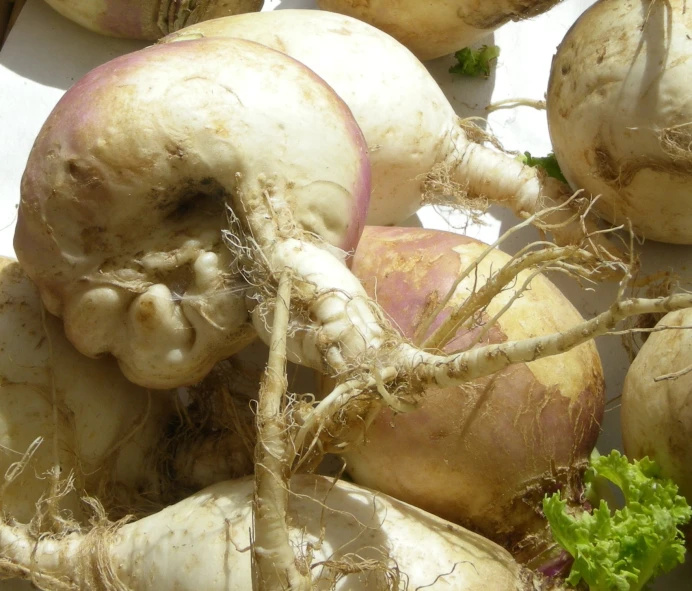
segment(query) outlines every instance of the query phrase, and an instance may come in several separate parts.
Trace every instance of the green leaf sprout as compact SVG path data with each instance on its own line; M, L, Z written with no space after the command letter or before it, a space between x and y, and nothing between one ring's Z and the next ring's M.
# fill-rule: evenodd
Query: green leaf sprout
M529 166L543 169L548 176L555 178L567 184L567 182L561 171L555 155L551 152L547 156L541 157L535 157L530 154L531 153L527 151L517 157L518 160Z
M491 63L499 57L500 53L500 48L496 46L490 46L484 45L478 49L464 48L455 53L455 57L458 62L449 69L450 73L458 74L470 77L478 77L489 78L491 71Z

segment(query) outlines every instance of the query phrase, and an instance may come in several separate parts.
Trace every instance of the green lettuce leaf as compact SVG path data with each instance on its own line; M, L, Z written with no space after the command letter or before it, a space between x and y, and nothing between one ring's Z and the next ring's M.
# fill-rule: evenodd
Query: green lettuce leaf
M464 48L455 53L455 57L458 62L449 69L450 73L458 74L471 77L478 77L489 78L491 70L491 62L497 59L500 54L500 48L497 46L490 46L484 45L478 49Z
M625 500L624 507L612 511L604 500L591 513L571 514L558 493L544 498L543 507L556 541L575 558L567 582L575 586L582 580L587 583L592 591L637 591L644 588L649 580L683 562L685 553L684 539L679 527L690 520L692 511L683 496L678 495L677 485L660 477L658 465L647 458L630 463L625 456L614 450L607 456L592 457L588 479L605 478L620 488Z

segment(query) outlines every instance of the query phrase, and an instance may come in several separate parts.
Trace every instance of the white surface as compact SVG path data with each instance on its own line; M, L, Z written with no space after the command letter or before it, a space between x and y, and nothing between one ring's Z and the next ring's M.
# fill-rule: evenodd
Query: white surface
M12 241L21 175L34 138L43 122L63 92L90 69L119 55L143 47L144 43L107 38L86 31L59 16L40 0L29 0L0 55L0 254L13 256ZM548 14L530 21L507 25L484 42L498 44L502 50L495 73L488 81L454 78L446 72L452 60L445 58L428 63L429 67L459 114L485 116L484 109L488 103L508 98L543 98L547 83L551 59L556 47L571 24L592 0L567 0ZM550 151L545 113L528 108L495 111L488 118L491 129L508 149L531 151L535 155L543 155ZM617 336L601 338L598 343L605 368L609 404L599 449L620 448L620 438L617 401L628 364L627 357ZM645 271L668 268L687 274L692 260L692 248L649 243L640 248ZM552 278L586 317L606 308L615 295L615 286L601 286L590 292L559 278ZM510 213L495 208L486 227L471 232L487 241L493 240L516 221ZM692 589L692 560L658 582L655 588L659 590L681 591ZM306 0L267 0L264 10L291 8L315 8L315 2ZM422 225L449 230L448 222L434 211L427 209L419 215ZM532 232L528 231L505 246L510 251L531 240ZM11 591L31 588L24 584L0 581L0 591Z

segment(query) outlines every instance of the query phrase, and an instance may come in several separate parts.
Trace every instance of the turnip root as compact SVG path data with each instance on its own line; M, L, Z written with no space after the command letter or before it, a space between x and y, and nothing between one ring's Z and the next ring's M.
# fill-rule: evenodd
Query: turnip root
M547 106L550 135L562 172L572 187L600 197L594 206L604 218L616 224L631 222L635 232L645 238L669 243L692 244L692 197L690 190L692 163L692 105L688 83L692 75L692 62L688 58L691 49L692 17L683 0L659 1L601 0L587 10L571 28L560 45L553 61L547 97Z
M270 348L265 375L262 381L257 408L257 436L253 509L252 553L253 579L253 591L272 591L277 588L292 591L311 591L313 586L312 576L304 561L298 557L292 543L287 519L289 502L290 470L296 452L291 443L290 415L287 411L286 346L293 278L290 269L285 269L280 278L275 305Z
M311 475L299 475L292 478L289 513L291 541L300 559L298 566L313 577L313 589L358 591L362 589L486 591L536 591L555 587L513 561L508 553L488 540L403 503L344 482ZM219 483L153 515L125 525L102 525L86 535L76 533L57 538L34 539L22 525L0 525L1 573L29 578L41 589L126 589L136 591L155 588L183 591L246 591L252 589L250 539L253 493L252 479Z
M509 549L516 558L537 568L555 566L550 551L554 545L540 509L544 493L559 488L574 507L582 503L582 475L597 439L604 410L604 385L600 359L593 343L587 343L563 354L525 364L513 365L493 375L450 389L428 389L414 412L399 414L385 408L368 426L363 438L345 451L346 469L357 483L381 491L483 534ZM451 312L489 284L512 259L495 249L457 287L441 313L439 309L461 271L477 261L488 246L463 236L427 229L366 227L353 260L352 270L405 336L422 344ZM438 344L448 352L478 344L498 343L549 332L583 320L566 298L544 277L528 270L517 275L513 284L503 288L482 311L474 313L457 331ZM431 327L419 333L424 324Z
M502 0L495 2L472 0L437 0L433 2L423 2L418 0L318 0L318 6L323 9L349 15L369 23L390 34L407 47L422 60L437 58L463 48L490 34L505 23L529 18L542 13L553 7L560 0Z
M155 40L181 28L204 20L248 12L259 11L265 0L80 0L44 0L53 8L63 16L92 31L110 36L144 40Z
M201 37L236 37L258 42L287 54L306 65L324 79L350 107L368 143L372 174L372 192L367 217L368 225L396 225L413 215L425 201L444 202L481 210L488 202L504 204L523 218L551 205L563 204L569 195L567 186L551 178L544 178L533 168L525 166L513 158L483 145L483 134L470 123L461 121L440 88L424 66L399 43L379 30L350 17L315 10L280 10L211 20L185 29L166 38L164 42ZM593 250L605 259L618 254L617 248L602 235L595 235L592 222L581 220L569 206L537 219L535 224L548 229L559 244L579 244L589 232Z
M80 355L66 339L59 320L43 312L38 292L15 261L2 258L0 262L0 372L2 379L0 399L0 473L6 477L0 483L0 505L5 515L28 523L40 504L42 521L38 529L55 526L53 519L64 519L68 514L74 521L85 522L89 511L79 498L86 494L99 496L105 506L115 514L127 505L132 512L155 504L162 498L163 488L159 466L163 435L174 411L173 393L149 392L125 380L113 359L92 360Z
M670 313L661 319L639 351L627 373L622 392L621 423L624 449L629 457L637 459L647 456L659 465L663 476L672 480L678 485L681 494L692 502L692 409L690 403L692 396L692 311L688 309Z

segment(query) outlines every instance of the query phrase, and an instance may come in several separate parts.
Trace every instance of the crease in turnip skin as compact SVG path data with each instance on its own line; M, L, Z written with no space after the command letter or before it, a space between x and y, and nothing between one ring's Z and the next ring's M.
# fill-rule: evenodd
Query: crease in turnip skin
M581 15L566 34L553 59L547 93L548 124L553 148L563 173L571 187L582 189L589 195L601 195L595 205L596 212L611 223L630 222L635 233L645 239L677 244L692 244L692 198L689 190L692 170L692 103L690 99L692 14L684 0L658 1L598 0Z
M47 4L63 16L92 31L109 36L152 41L185 27L205 20L247 12L258 11L263 7L264 0L45 0Z
M416 0L318 0L318 6L322 9L336 12L360 19L390 34L414 53L422 60L434 59L454 52L477 42L508 22L527 19L545 12L557 4L560 0L501 0L497 1L475 0L437 0L433 3Z
M543 216L533 218L535 225L551 233L559 244L580 244L588 234L593 252L605 261L614 260L612 272L615 277L622 271L615 262L624 256L608 236L599 235L592 220L580 218L586 206L577 198L569 199L572 193L566 185L543 175L499 150L484 145L497 141L471 121L461 120L430 73L405 47L378 29L350 17L322 11L293 9L241 15L213 20L188 27L163 39L162 43L206 37L236 37L258 42L291 56L310 68L326 81L349 106L368 143L373 182L367 218L368 225L396 225L410 217L425 203L448 204L474 215L495 202L512 209L519 217L527 218L543 210Z

